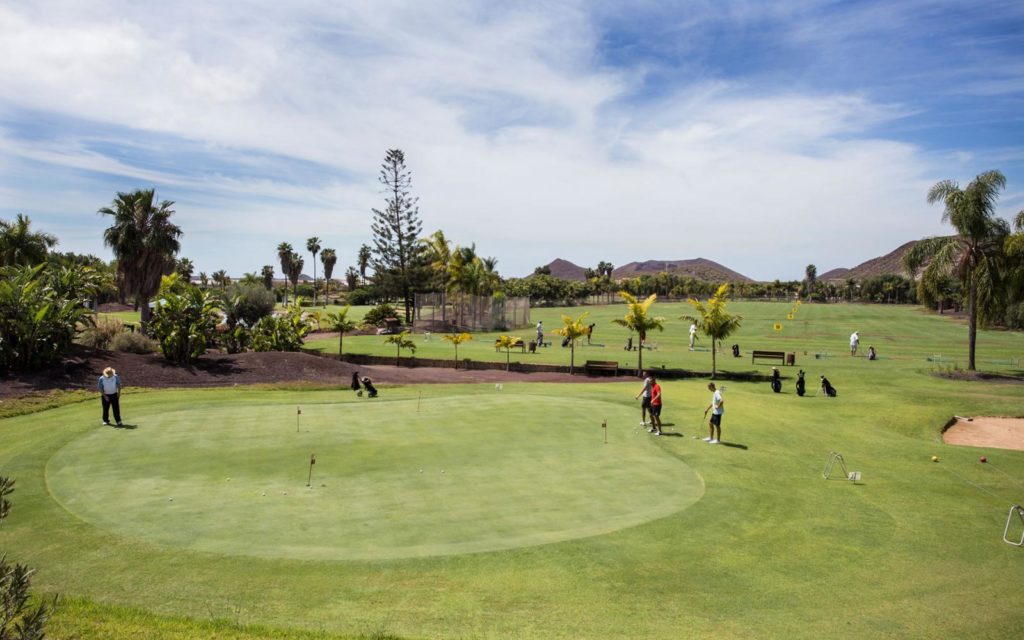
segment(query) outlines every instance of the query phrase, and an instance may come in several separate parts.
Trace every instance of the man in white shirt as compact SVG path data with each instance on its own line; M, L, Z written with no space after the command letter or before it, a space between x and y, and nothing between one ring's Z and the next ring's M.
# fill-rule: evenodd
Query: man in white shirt
M707 389L713 392L712 402L704 413L705 419L709 411L713 412L711 418L709 425L710 432L709 437L703 440L711 444L716 444L720 443L721 433L721 419L724 412L724 400L721 393L721 390L717 390L714 383L709 383Z
M123 426L120 413L119 402L119 396L122 387L120 379L113 368L107 367L99 378L97 387L101 394L103 425L110 426L109 416L110 410L112 407L115 421L117 426Z
M693 352L695 343L697 331L697 327L695 323L692 323L689 330L689 350Z
M850 337L850 350L851 356L855 356L859 346L859 335L857 331L854 331Z

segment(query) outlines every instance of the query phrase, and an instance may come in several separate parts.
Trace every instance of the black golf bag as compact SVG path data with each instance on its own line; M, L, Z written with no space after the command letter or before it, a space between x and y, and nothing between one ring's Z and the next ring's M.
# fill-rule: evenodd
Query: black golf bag
M368 377L362 378L362 383L367 393L367 397L371 398L375 398L378 394L378 393L372 382Z
M805 383L804 375L805 375L803 370L800 370L797 375L798 375L796 383L796 392L798 396L804 396L806 390Z
M732 353L733 357L740 357L740 349L738 344L734 344L731 348L732 348Z
M773 392L777 393L781 392L782 385L780 375L778 369L773 369L771 380L771 387Z
M823 376L821 378L821 387L823 392L829 397L837 397L837 390L833 387L828 379Z

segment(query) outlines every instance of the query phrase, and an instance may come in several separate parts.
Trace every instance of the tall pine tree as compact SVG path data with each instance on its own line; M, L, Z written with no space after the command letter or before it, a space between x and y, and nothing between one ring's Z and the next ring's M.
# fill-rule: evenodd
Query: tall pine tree
M407 324L412 322L413 294L425 285L428 275L424 247L418 240L423 226L418 217L417 198L410 196L411 176L405 165L404 153L398 149L387 150L378 180L386 188L386 206L384 210L372 209L374 216L372 227L375 248L372 263L375 283L384 295L402 298L405 306L405 319Z

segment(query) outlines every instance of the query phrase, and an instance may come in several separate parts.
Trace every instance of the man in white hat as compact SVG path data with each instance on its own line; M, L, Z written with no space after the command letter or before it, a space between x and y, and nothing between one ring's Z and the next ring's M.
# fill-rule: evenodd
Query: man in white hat
M856 356L857 351L859 346L859 333L855 330L850 337L850 350L851 356Z
M110 426L109 414L112 407L115 422L117 426L123 426L120 413L119 400L119 396L122 386L121 381L115 370L110 367L106 367L103 372L103 375L99 377L98 388L101 394L103 416L103 426Z

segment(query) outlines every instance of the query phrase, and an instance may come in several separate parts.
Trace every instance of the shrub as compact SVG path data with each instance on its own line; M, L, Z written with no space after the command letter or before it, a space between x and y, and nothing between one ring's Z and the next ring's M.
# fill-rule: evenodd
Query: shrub
M303 318L300 305L289 305L287 314L279 316L270 316L262 318L255 326L252 331L252 347L254 351L262 352L269 351L298 351L304 343L304 336L309 332L309 326Z
M374 298L373 294L368 289L362 288L358 288L346 293L346 299L347 303L352 305L359 306L370 304L373 302Z
M305 298L312 298L314 294L314 290L312 284L299 284L295 290L298 296Z
M141 354L154 353L159 351L160 346L158 342L148 337L141 333L123 332L114 336L109 343L109 349L115 351Z
M237 283L230 286L221 297L220 306L225 315L228 326L233 329L240 322L251 328L262 318L272 314L276 303L276 299L274 294L261 285L246 285Z
M398 318L398 311L391 305L386 303L381 303L366 313L363 321L365 325L376 326L383 326L385 318Z
M210 294L189 284L184 293L180 294L167 292L162 289L158 295L159 302L154 309L150 327L158 341L165 359L174 363L181 364L196 360L205 352L207 344L213 339L218 320L216 309Z
M115 318L99 318L94 325L89 326L84 329L76 340L79 344L98 349L110 349L112 340L117 336L124 333L124 323Z

